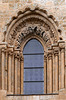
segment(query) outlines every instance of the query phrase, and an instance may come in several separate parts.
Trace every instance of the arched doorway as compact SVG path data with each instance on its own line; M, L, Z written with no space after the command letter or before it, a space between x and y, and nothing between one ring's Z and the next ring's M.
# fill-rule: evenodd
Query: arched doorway
M43 47L39 41L35 39L30 39L32 40L29 40L25 46L23 51L24 59L24 85L23 90L24 88L24 94L44 94L44 51Z

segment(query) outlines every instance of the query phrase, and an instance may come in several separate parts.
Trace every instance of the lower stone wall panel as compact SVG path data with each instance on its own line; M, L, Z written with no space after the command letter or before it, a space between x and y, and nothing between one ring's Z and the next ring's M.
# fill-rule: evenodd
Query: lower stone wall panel
M29 96L21 95L17 96L19 95L14 95L10 94L8 95L6 90L0 90L0 100L66 100L66 88L64 89L60 89L58 94L53 94L55 95L50 94L44 95L31 95Z
M7 95L6 100L66 100L66 95L64 94L60 94L62 95L50 95L38 96L8 96Z

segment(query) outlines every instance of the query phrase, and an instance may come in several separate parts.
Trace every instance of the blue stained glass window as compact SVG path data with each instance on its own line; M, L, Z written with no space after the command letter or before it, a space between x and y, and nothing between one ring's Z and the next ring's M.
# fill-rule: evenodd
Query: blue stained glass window
M24 94L43 94L44 92L44 82L25 82L24 85Z
M43 66L44 58L43 60L44 56L45 55L24 55L24 67L43 67ZM30 60L30 64L29 62Z
M34 68L32 69L24 69L24 81L44 81L44 78L43 71L44 73L43 68L39 69L41 68L36 69Z
M24 48L23 53L24 54L29 54L32 53L30 54L37 53L44 53L44 51L43 47L39 41L35 39L31 39L26 45Z
M32 40L28 41L24 48L23 52L24 58L24 94L44 94L44 51L43 47L39 41L35 39L30 39Z

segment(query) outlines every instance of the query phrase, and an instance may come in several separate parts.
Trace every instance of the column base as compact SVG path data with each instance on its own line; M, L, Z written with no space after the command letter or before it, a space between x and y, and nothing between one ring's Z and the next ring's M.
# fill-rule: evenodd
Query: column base
M11 92L7 92L7 96L9 94L14 94Z
M0 90L0 100L6 100L7 92L6 90Z

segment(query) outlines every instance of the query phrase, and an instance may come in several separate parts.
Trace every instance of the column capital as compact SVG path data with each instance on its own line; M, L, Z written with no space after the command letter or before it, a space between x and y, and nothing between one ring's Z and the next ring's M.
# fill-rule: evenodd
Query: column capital
M12 51L8 51L8 53L11 57L13 54L13 52Z
M9 51L14 51L14 47L12 46L8 46L7 49Z
M54 55L57 56L59 55L59 51L55 50L57 51L54 51Z
M58 56L59 52L59 48L57 47L55 47L53 52L55 56Z
M12 46L8 46L6 51L7 51L8 54L12 56L13 55L14 47Z
M24 59L21 55L20 60L23 61L24 61Z
M18 58L18 53L14 53L15 58Z
M24 61L23 53L21 51L20 53L20 60L23 61Z
M47 61L47 55L44 55L44 61Z
M48 58L49 60L52 59L52 53L48 53Z
M61 53L64 53L65 52L65 48L61 48Z
M20 54L20 49L16 49L15 48L14 53L15 58L18 58L19 60Z
M5 52L6 50L6 48L4 47L0 49L2 50L0 51Z
M49 60L52 59L53 49L48 49L48 51L47 55Z
M17 53L17 58L20 62L20 55L21 54Z
M55 44L51 47L53 48L53 52L55 56L58 56L59 52L59 49L58 44Z
M65 48L65 41L62 41L62 40L58 42L59 44L59 48L61 49Z
M7 42L0 42L0 48L7 48Z

